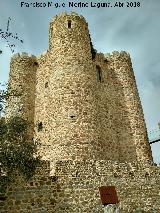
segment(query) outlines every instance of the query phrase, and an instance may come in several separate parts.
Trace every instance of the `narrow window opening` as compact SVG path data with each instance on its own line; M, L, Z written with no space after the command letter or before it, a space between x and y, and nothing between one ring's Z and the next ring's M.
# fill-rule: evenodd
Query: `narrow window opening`
M45 83L45 88L48 88L48 82Z
M97 77L97 81L101 82L102 78L101 68L98 66L96 66L96 71Z
M42 122L39 122L38 125L38 132L41 131L42 131L43 127Z
M38 62L34 62L34 65L37 66L38 66Z
M146 179L149 175L149 173L147 171L145 174Z
M76 171L76 178L78 175L78 171Z
M69 117L73 118L76 116L72 115Z
M71 20L68 20L68 28L71 28Z

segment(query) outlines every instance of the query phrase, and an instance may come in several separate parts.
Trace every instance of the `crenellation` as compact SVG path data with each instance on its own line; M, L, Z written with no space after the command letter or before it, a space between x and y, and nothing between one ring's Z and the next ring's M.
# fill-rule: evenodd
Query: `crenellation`
M131 64L129 65L132 66L130 54L128 52L124 51L113 51L112 53L108 53L104 54L104 56L111 64L114 60L116 63L116 61L120 63L122 62L123 63L125 61Z
M20 57L20 54L19 53L15 53L14 55L13 53L12 59Z
M40 55L44 56L49 52L45 51Z
M153 207L158 213L160 209L160 197L157 193L160 189L160 168L153 163L152 154L148 139L145 121L132 66L131 56L125 51L115 51L111 53L97 53L93 60L92 56L88 26L84 17L73 12L69 15L65 12L54 17L49 26L49 48L38 57L24 53L16 54L11 58L9 88L21 91L22 95L18 98L14 96L8 100L6 113L6 117L18 113L32 123L30 133L32 138L39 141L38 154L42 157L43 165L37 169L35 176L28 182L23 181L16 184L7 189L7 200L3 201L2 212L8 213L15 212L48 212L52 213L105 212L101 202L98 187L103 186L115 186L120 201L118 205L122 213L133 212L140 207L146 212L151 212Z
M24 52L22 52L21 54L22 58L24 56L28 57L30 55L28 53Z

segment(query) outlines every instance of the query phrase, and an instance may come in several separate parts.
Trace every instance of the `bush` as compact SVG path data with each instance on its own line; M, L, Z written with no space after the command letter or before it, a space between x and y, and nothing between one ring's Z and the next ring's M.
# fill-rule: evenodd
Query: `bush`
M12 117L7 123L4 118L0 118L0 161L1 167L4 171L8 170L8 173L12 173L15 169L19 171L26 179L29 179L32 175L33 177L36 167L40 162L40 157L35 157L33 156L37 154L37 145L33 140L29 140L28 137L27 131L28 127L27 122L23 119L19 117Z

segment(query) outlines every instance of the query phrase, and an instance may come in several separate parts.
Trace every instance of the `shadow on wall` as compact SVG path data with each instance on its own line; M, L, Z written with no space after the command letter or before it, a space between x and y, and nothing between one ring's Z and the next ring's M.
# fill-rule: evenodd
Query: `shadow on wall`
M112 71L112 68L110 72L111 78L114 83L115 90L117 94L117 99L115 105L116 106L115 110L115 114L116 116L113 115L115 120L113 120L113 123L117 124L115 127L117 134L119 145L119 155L120 161L133 161L137 160L136 151L136 149L134 145L134 140L132 132L131 125L129 117L129 113L127 110L127 109L124 92L123 91L123 86L116 75L113 69Z

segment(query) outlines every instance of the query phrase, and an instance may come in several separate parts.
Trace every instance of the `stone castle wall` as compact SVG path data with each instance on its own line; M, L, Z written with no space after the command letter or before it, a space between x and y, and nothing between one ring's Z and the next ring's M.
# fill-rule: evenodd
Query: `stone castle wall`
M134 213L138 208L142 210L146 213L154 212L159 213L160 209L160 181L159 177L160 173L160 168L154 165L150 166L137 164L137 162L127 163L128 162L120 163L113 161L71 161L57 161L55 169L55 174L51 177L49 173L51 168L49 162L44 162L43 167L38 168L35 177L28 182L24 181L20 176L15 183L8 187L6 197L3 201L0 198L0 213L41 213L39 212L47 213L75 213L79 212L88 213L99 213L104 212L104 208L101 202L99 191L99 186L115 186L119 201L118 207L119 207L121 213Z
M116 52L106 57L102 54L96 54L95 60L92 57L88 25L85 21L84 18L73 13L70 15L64 13L55 17L50 24L49 33L49 49L37 59L39 65L37 70L36 81L35 122L36 127L40 122L43 126L43 130L38 132L35 127L36 137L41 143L39 150L42 156L53 161L64 159L108 159L124 161L145 160L153 161L150 147L148 141L145 123L136 85L130 57L128 53L124 52ZM101 82L97 78L97 66L99 66L101 73ZM70 21L70 27L67 25Z
M130 155L133 155L130 151L130 147L128 147L127 142L123 143L123 140L121 140L121 137L128 135L127 137L130 138L130 144L131 142L134 146L136 150L137 160L141 161L142 160L146 160L153 161L151 151L150 144L149 146L148 140L147 131L145 123L144 116L137 88L134 73L132 67L131 59L128 53L127 53L123 51L121 53L117 52L113 52L112 56L109 58L109 63L110 69L112 69L116 79L117 79L119 83L114 87L118 86L117 90L118 94L120 100L124 102L125 104L124 106L127 112L128 113L121 112L125 114L124 115L123 117L120 121L123 127L123 129L119 128L120 141L120 145L122 153L120 154L124 155L128 155L126 160L128 161L130 159ZM126 119L122 119L126 116L129 122L129 125L125 124L122 122ZM124 134L124 130L126 131L126 135Z
M21 115L31 123L31 137L40 142L38 150L43 160L49 160L42 168L42 173L37 174L31 181L27 183L20 180L7 189L7 196L5 201L1 201L1 212L38 212L57 212L61 213L96 212L100 213L104 211L100 198L98 188L103 185L112 185L116 186L122 212L133 212L139 207L149 212L154 208L158 212L160 208L159 185L159 167L151 166L153 161L150 147L148 141L143 112L137 89L131 61L129 54L125 52L114 52L110 55L97 53L95 59L92 54L88 25L83 17L73 13L69 15L63 13L54 18L50 24L49 35L49 49L39 57L29 56L25 54L15 55L11 60L9 90L16 89L23 94L17 98L13 96L8 101L6 112L6 117L13 115Z
M8 118L12 116L21 116L27 120L29 122L30 126L30 137L33 138L34 129L35 101L36 76L37 64L36 57L32 55L30 57L27 53L23 53L21 54L15 54L12 58L10 64L10 70L8 86L8 92L12 94L7 101L6 112L6 118Z
M59 159L85 159L89 158L94 159L108 159L124 161L131 161L136 159L143 160L152 160L151 150L148 141L146 128L142 109L137 90L130 57L126 52L116 52L106 57L102 54L97 54L96 58L92 61L90 57L90 68L84 60L82 68L80 64L74 65L74 58L69 57L69 67L67 66L68 60L59 61L56 66L51 63L56 59L52 56L51 52L48 51L37 59L24 53L21 55L17 54L12 58L10 68L11 66L9 87L23 94L18 97L11 97L8 101L8 105L6 113L8 117L15 112L27 119L32 123L31 134L33 138L33 122L35 122L36 138L43 142L39 149L42 155L53 161ZM97 64L101 68L102 81L98 82L96 76L96 68ZM38 122L42 122L43 128L42 132L37 132ZM76 75L80 69L78 76Z
M132 132L128 115L128 111L126 109L126 100L125 100L123 88L120 81L117 77L116 72L111 65L115 59L115 53L109 57L106 57L102 54L97 54L97 55L94 61L95 66L97 65L101 68L102 78L102 82L98 83L98 109L99 114L98 116L100 120L101 128L101 143L104 144L104 152L107 152L107 159L123 161L127 160L132 161L137 160L136 149L131 131ZM120 54L123 59L123 54L127 56L127 53L120 52ZM126 68L121 63L121 67L125 70ZM130 68L128 65L127 69ZM129 54L127 57L129 58ZM107 149L106 147L107 144Z

